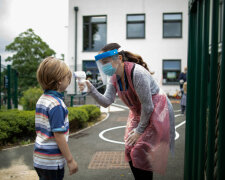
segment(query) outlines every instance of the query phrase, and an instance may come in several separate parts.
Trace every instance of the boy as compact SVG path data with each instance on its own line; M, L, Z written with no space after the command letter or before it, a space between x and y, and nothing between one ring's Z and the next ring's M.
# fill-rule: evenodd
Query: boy
M37 79L44 91L44 93L39 99L36 105L35 123L35 127L37 136L36 137L33 157L35 170L36 170L40 180L62 180L64 176L64 169L65 161L67 161L67 166L68 166L70 175L77 172L78 168L76 161L74 160L67 144L69 132L69 128L68 113L67 109L62 99L61 93L65 90L70 83L72 74L68 66L64 62L53 57L46 57L40 65L37 71Z

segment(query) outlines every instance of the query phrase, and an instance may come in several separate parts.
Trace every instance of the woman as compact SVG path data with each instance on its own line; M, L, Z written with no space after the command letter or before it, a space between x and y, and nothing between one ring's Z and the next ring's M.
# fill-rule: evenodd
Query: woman
M127 51L117 51L121 47L116 43L110 43L103 48L95 58L103 81L107 86L104 95L100 94L90 82L86 81L90 93L100 105L106 107L113 103L117 92L119 97L130 109L125 134L125 158L129 163L135 179L146 179L150 180L153 176L153 172L164 173L166 168L169 149L169 145L172 151L174 147L174 119L173 108L167 97L160 89L151 75L152 74L149 70L146 63L142 59L141 57ZM79 86L82 91L84 86L80 84Z

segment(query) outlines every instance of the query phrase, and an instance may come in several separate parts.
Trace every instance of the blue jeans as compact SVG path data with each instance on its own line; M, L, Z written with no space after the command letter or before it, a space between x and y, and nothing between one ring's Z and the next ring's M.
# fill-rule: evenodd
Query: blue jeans
M39 177L39 180L63 180L64 174L64 168L62 169L55 170L51 170L36 168L35 166L35 169Z

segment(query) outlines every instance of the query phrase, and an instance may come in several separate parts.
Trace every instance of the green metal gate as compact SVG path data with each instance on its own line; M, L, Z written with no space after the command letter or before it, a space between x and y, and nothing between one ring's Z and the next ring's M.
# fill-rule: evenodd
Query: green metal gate
M206 179L211 180L216 179L220 180L225 179L225 165L221 164L225 162L225 136L225 46L223 42L225 42L225 29L224 0L189 0L189 31L188 54L188 78L187 82L188 86L187 100L186 129L185 152L184 177L185 180L195 180Z
M9 65L5 66L1 64L1 54L0 56L0 110L1 110L3 106L7 104L7 109L18 108L18 95L17 97L18 91L17 93L18 87L18 74L16 70L11 68L11 65ZM5 102L5 100L7 97L7 102Z

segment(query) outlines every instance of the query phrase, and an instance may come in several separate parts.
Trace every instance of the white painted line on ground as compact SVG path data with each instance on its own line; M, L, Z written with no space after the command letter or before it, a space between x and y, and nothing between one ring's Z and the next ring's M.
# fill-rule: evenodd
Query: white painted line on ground
M118 104L113 103L111 104L122 108L129 109L127 106L125 106Z
M176 130L178 128L187 122L185 121L184 121L179 124L175 126L175 135L176 134L175 139L176 141L179 137L179 134Z
M181 116L185 116L182 114L179 114L175 115L175 118Z
M124 108L121 108L111 105L109 107L105 108L101 106L100 109L101 112L112 112L125 111Z
M182 110L176 110L173 112L180 112Z
M104 133L112 130L121 128L125 128L127 126L119 126L111 128L110 128L102 131L99 135L99 137L105 141L118 144L126 144L123 142L112 140L109 139L104 137L103 135Z
M179 138L179 134L175 129L175 141Z
M105 138L103 134L106 132L117 129L121 128L125 128L127 126L118 126L104 130L100 133L99 132L99 137L103 140L109 142L119 144L125 144L125 142L122 142L113 140L106 138ZM179 124L175 126L175 140L176 140L178 139L180 135L179 134L176 130L178 128L187 122L185 121L184 121ZM183 114L177 114L179 115L175 115L175 117L183 116Z
M187 122L185 121L184 121L179 124L175 126L175 129L181 126Z

